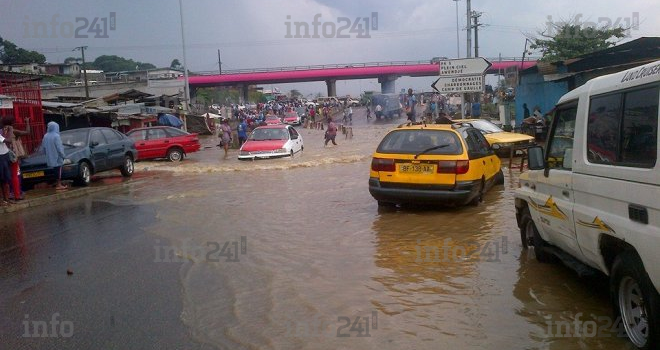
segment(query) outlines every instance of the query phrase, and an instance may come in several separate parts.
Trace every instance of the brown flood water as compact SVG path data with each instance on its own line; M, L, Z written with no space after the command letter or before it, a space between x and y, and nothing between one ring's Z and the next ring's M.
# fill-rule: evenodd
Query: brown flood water
M322 131L300 129L305 141L304 155L295 158L247 162L236 161L236 150L224 161L218 148L203 150L176 166L166 162L141 162L136 169L172 171L171 179L135 187L130 193L110 196L109 201L151 204L156 207L158 221L145 229L171 246L155 248L156 260L168 248L187 258L180 272L180 287L184 296L182 318L197 341L222 348L317 349L626 349L629 343L610 329L611 315L605 279L583 280L562 265L536 263L531 252L523 251L515 220L512 189L516 188L518 171L505 170L506 186L490 190L481 206L452 209L423 208L380 211L368 192L367 183L371 152L392 124L366 125L356 119L353 141L338 135L339 147L322 147ZM229 262L221 255L218 262L211 261L226 243L233 254L244 244L246 249ZM204 246L200 254L185 246ZM217 140L205 139L205 144L212 146Z

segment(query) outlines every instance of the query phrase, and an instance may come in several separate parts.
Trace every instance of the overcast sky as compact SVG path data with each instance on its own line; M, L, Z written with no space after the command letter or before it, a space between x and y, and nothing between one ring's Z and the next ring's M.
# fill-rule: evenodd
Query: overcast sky
M187 51L187 64L192 71L213 71L218 69L217 49L221 50L223 70L246 68L405 60L428 60L437 56L456 57L456 2L449 0L302 0L280 1L252 0L183 0L184 27ZM87 46L86 59L90 61L101 55L116 55L160 66L168 66L174 57L183 62L179 0L116 0L110 1L64 0L33 1L0 0L0 35L22 47L38 51L46 55L49 62L62 62L65 58L79 54L70 50L77 46ZM521 57L525 43L525 34L533 34L546 28L548 20L559 21L579 15L582 22L619 23L625 26L639 21L638 29L630 31L630 40L645 36L660 36L660 23L654 19L660 14L660 0L579 0L527 1L503 0L496 1L472 0L472 9L483 13L479 21L485 25L479 29L479 54L484 57ZM322 38L323 34L336 34L336 29L347 22L339 22L337 18L348 17L352 28L356 19L363 25L367 17L372 26L372 13L377 13L377 29L370 29L368 38L357 38L357 31L342 31L351 38ZM374 90L379 88L374 79L351 82L337 82L338 94L357 94L359 90ZM286 38L287 34L296 35L295 22L306 22L310 27L310 35L314 35L312 22L317 14L319 19L318 31L321 38ZM466 57L466 0L459 0L460 56ZM299 89L306 93L325 92L325 83L277 84L281 90ZM433 78L402 78L397 81L397 89L410 87L428 90ZM103 19L110 23L110 13L115 13L116 29L105 31L107 38L94 37L103 35ZM88 32L84 22L92 24L97 17L97 31ZM76 29L88 38L72 37Z

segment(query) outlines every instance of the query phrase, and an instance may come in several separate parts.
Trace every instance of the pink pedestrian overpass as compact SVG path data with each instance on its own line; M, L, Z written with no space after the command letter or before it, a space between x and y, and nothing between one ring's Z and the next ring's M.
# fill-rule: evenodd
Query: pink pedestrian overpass
M336 96L336 80L367 79L377 78L381 85L382 92L394 92L394 83L397 78L403 76L419 77L430 76L438 76L439 72L438 64L427 61L397 61L393 62L382 62L305 66L286 67L262 69L252 69L225 71L221 74L203 73L189 77L189 84L192 89L203 87L230 86L242 87L247 96L247 87L251 85L324 81L328 84L328 96ZM488 60L493 64L486 73L491 74L504 73L507 68L516 67L520 70L528 68L536 64L536 61L520 61L510 60L496 61Z

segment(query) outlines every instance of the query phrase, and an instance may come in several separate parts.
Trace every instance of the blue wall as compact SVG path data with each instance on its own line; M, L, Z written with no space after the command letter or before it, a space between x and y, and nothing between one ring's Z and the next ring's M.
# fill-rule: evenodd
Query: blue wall
M534 107L538 105L541 109L541 112L544 114L551 110L556 104L561 96L569 92L567 81L545 82L542 75L536 72L534 73L521 75L521 80L516 90L515 106L516 110L516 126L520 126L522 122L524 114L523 109L523 103L526 103L531 115L534 111Z

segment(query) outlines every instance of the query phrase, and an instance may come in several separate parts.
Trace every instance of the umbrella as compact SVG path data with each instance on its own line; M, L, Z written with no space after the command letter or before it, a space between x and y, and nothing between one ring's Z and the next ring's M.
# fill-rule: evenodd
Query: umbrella
M177 117L173 115L169 114L162 114L158 119L158 124L160 125L167 126L171 126L176 128L180 128L183 124L181 120Z

